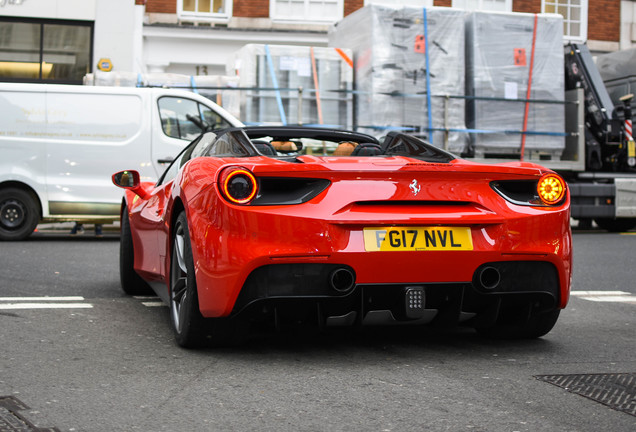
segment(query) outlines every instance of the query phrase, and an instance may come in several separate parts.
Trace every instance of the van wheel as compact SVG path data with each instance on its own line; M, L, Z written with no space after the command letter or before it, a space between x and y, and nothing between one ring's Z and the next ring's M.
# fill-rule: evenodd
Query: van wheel
M40 219L39 207L35 199L32 194L24 190L16 188L5 188L0 191L0 240L22 240L29 236L35 229Z
M122 213L121 224L120 247L120 280L123 291L127 294L132 295L145 295L154 293L151 288L137 273L134 269L134 252L129 218L127 209L125 206Z

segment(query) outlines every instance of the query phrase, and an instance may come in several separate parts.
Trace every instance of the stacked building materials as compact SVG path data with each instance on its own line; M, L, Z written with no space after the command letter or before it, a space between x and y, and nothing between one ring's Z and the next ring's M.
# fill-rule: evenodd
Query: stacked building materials
M465 91L464 28L465 11L448 8L427 8L375 5L369 5L342 19L329 33L329 46L343 46L351 49L354 54L356 93L356 124L359 129L384 130L400 128L427 136L433 144L457 152L463 151L467 141L464 118L464 98L450 98L446 96L463 96ZM446 128L456 130L449 133L440 130Z
M237 89L238 83L238 78L234 76L216 75L195 75L191 76L171 73L153 73L141 74L130 72L107 72L98 71L84 76L84 85L128 87L163 87L181 89L198 93L217 103L236 117L240 116L239 105L239 93Z
M564 79L563 24L561 15L539 14L473 12L468 16L466 30L466 93L468 97L466 120L468 127L477 131L473 134L471 154L478 156L499 156L520 155L521 135L510 133L492 133L492 131L518 131L527 130L525 150L550 159L559 159L566 143L563 134L565 126L564 105L550 101L564 101ZM529 86L531 103L526 104ZM534 54L534 65L530 72L533 50Z
M335 48L253 44L248 44L239 50L227 65L228 74L237 74L241 90L240 113L239 118L247 124L311 124L347 128L352 128L352 93L353 71L350 51Z

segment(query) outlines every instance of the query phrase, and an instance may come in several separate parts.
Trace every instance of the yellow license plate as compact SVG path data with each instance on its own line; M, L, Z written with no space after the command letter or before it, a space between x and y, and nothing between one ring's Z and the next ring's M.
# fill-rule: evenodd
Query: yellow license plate
M470 228L466 227L371 227L363 229L364 237L365 251L428 251L473 250L473 246Z

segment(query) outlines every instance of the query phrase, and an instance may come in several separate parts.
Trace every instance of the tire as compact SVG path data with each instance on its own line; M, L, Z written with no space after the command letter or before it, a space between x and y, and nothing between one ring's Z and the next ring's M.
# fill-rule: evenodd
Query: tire
M190 237L185 212L181 212L178 217L173 232L173 237L170 270L170 312L172 325L178 345L185 348L192 348L200 346L206 336L205 332L206 320L200 313Z
M493 339L533 339L541 337L550 332L556 323L560 314L560 308L552 311L538 314L531 315L525 323L521 325L498 323L490 327L482 327L476 329L479 334L485 337Z
M623 232L628 231L636 226L636 218L600 218L594 220L599 227L610 232Z
M15 241L22 240L32 234L41 218L38 202L32 193L18 188L11 187L0 190L0 240L4 240Z
M124 206L121 219L120 252L120 279L122 290L129 295L144 295L153 294L153 290L150 287L138 274L134 269L134 248L133 244L129 218L127 208Z

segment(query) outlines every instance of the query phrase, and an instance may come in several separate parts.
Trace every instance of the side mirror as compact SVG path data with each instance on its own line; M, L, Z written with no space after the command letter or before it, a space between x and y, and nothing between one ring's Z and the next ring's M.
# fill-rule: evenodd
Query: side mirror
M121 171L113 175L112 178L113 183L117 186L126 189L137 189L140 185L140 177L138 172L134 170L128 170L124 171Z

